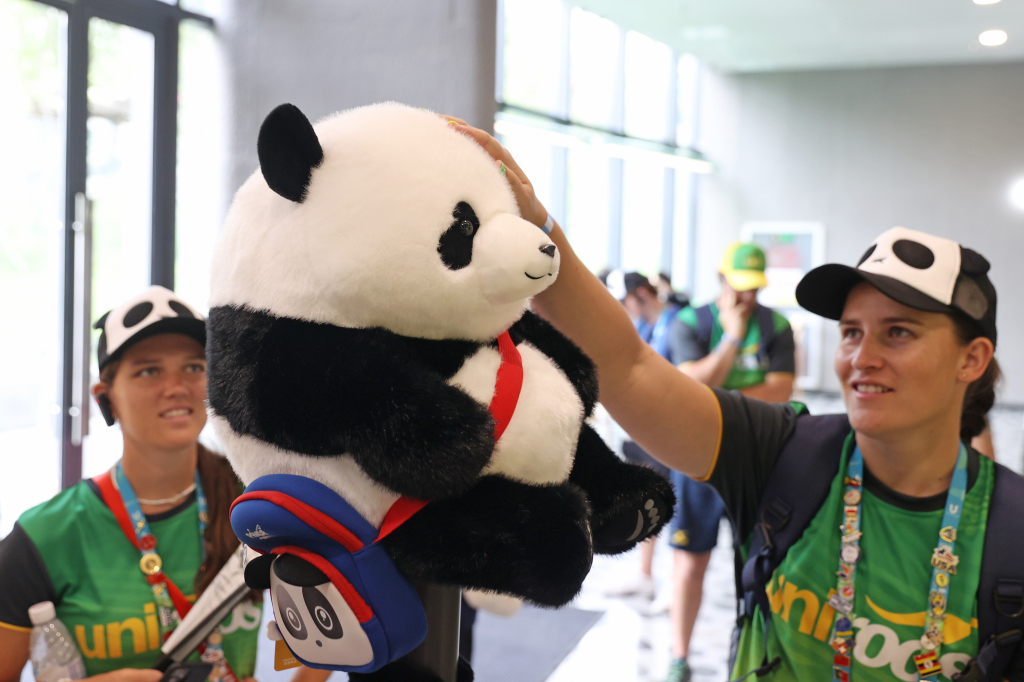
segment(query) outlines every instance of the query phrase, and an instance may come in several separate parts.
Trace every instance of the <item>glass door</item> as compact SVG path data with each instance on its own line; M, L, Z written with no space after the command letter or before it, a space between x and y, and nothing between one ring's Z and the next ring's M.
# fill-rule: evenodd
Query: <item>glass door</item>
M87 234L90 261L88 270L82 276L89 282L82 295L88 299L89 319L94 320L130 296L149 286L151 278L152 192L154 105L154 35L150 32L93 16L88 23L88 60L86 183L89 222ZM82 476L91 477L109 468L121 456L121 438L118 426L107 427L97 409L88 410L88 425L82 441ZM99 332L90 328L88 384L99 380L95 358Z
M58 492L61 439L61 328L66 109L64 91L67 15L63 11L27 0L0 0L0 143L0 158L18 162L0 164L0 269L0 318L4 331L0 336L0 535L7 535L20 513Z

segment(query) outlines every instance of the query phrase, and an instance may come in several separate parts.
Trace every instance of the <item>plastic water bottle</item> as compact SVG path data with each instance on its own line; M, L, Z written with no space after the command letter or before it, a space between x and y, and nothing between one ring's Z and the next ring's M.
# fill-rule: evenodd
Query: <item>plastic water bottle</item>
M58 682L62 680L73 680L84 679L86 675L83 659L67 628L56 616L55 608L52 602L46 600L29 608L29 616L33 626L30 641L30 655L35 679L39 682Z

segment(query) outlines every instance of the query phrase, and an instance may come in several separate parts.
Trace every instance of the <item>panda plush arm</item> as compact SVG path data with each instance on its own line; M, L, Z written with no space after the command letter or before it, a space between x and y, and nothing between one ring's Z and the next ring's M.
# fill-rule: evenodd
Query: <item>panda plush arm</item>
M382 329L354 329L282 317L234 306L213 307L208 318L209 402L215 413L228 421L233 430L294 452L319 457L349 454L371 478L396 492L421 499L440 499L469 489L491 457L494 446L494 421L485 407L445 381L478 346L469 342L416 340L402 337Z
M595 364L573 342L554 328L550 323L528 309L523 316L509 330L511 336L517 343L521 340L527 341L552 360L563 372L572 384L580 397L584 407L584 417L590 416L598 398L598 385Z

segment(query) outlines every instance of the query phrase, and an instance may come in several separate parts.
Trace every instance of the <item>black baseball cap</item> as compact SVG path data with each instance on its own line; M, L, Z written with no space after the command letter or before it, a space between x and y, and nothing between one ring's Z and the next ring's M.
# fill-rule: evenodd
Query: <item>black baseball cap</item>
M105 314L93 326L101 331L97 349L98 366L101 371L110 362L117 359L130 346L142 340L161 333L178 333L191 337L205 347L206 339L206 324L202 314L171 291L159 285L154 285Z
M962 313L975 323L983 336L996 343L996 292L988 276L990 264L982 255L953 241L902 227L895 227L881 234L869 247L855 267L839 264L827 264L814 269L805 275L796 288L796 300L805 309L829 319L840 320L849 291L860 282L867 282L892 299L906 306L924 311L951 314Z

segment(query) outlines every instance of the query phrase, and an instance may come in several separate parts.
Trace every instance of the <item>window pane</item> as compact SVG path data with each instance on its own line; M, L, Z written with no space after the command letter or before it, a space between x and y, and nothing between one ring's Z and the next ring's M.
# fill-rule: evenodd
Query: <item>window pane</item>
M224 214L225 153L221 141L225 140L222 77L215 35L207 26L191 21L181 22L179 36L179 66L175 278L175 291L188 302L201 310L206 310L209 292L211 258Z
M188 11L208 16L213 16L219 14L223 7L223 0L179 0L179 6Z
M661 243L664 189L665 179L663 166L636 160L626 159L623 168L623 217L622 268L626 271L639 271L648 275L655 275L659 270Z
M673 237L671 264L671 278L675 290L686 290L689 279L689 231L692 227L691 222L691 192L693 175L677 169L675 173L675 191ZM686 291L688 295L693 291Z
M514 134L504 134L499 136L499 140L510 152L529 179L533 186L537 196L545 206L552 206L552 173L553 161L551 144L541 141L529 134L524 126L517 126Z
M620 30L613 22L578 8L573 8L570 15L569 74L569 116L572 120L595 127L608 128L611 124L615 86L616 65L619 52Z
M94 319L148 286L150 275L154 39L152 34L127 26L93 18L89 22L87 193L92 202L92 315ZM89 436L83 440L83 476L88 477L107 469L122 454L119 429L106 426L97 410L90 410ZM96 330L92 345L93 381L98 380L95 362Z
M8 533L21 512L51 497L59 488L58 388L61 374L61 302L65 108L62 88L66 13L26 0L0 0L0 130L0 158L9 161L0 165L0 205L4 206L0 227L0 292L0 320L15 321L20 333L0 333L0 538Z
M562 52L563 24L565 17L563 5L559 0L504 0L503 102L544 113L557 114L559 95L560 67Z
M677 61L677 95L678 99L677 112L676 144L680 146L691 146L694 142L697 96L697 89L699 69L699 61L692 55L684 55Z
M635 32L626 33L625 45L625 134L632 136L663 141L668 134L670 81L675 75L671 49L666 45Z
M609 158L590 147L579 147L568 150L566 216L564 230L575 252L589 270L595 273L608 266L609 226Z

